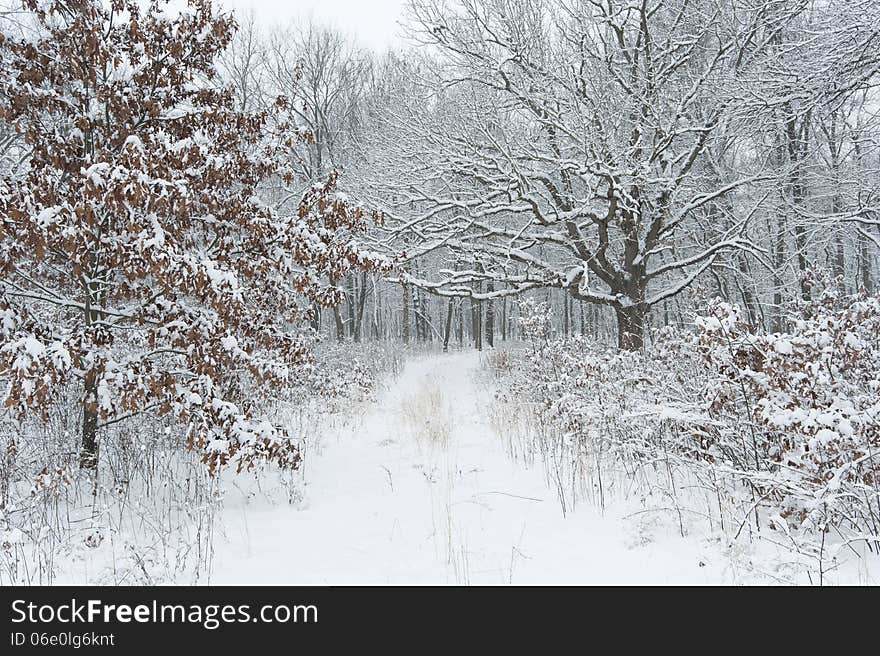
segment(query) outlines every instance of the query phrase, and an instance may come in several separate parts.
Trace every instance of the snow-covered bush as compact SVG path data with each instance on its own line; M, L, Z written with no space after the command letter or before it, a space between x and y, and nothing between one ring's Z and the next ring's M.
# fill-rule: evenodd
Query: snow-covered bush
M298 385L289 389L292 398L302 401L308 398L347 403L363 401L372 395L381 377L387 374L395 375L400 369L400 351L382 343L365 343L357 344L345 342L341 343L321 343L314 349L314 359L301 369L303 374Z
M800 309L788 334L751 333L738 308L717 299L695 322L695 330L686 334L664 329L644 354L607 349L579 337L568 340L551 340L520 352L512 364L495 372L505 378L500 415L507 421L518 411L536 415L530 429L532 450L544 459L566 505L585 493L601 501L615 490L636 490L675 512L684 532L682 511L706 515L707 500L712 508L710 521L733 531L778 531L783 543L821 559L826 536L831 531L840 544L862 541L877 545L880 532L880 296L840 299L830 292ZM682 489L704 491L699 501Z
M805 307L793 323L793 329L787 334L751 334L741 320L739 309L716 300L707 316L698 318L698 350L709 373L706 401L708 412L721 417L746 412L752 428L747 439L753 458L744 453L740 459L758 472L771 472L772 480L757 482L757 492L776 503L788 525L823 530L830 521L877 533L880 492L880 297L856 297L840 305L834 294L824 294L819 300Z
M531 298L524 298L519 303L519 317L518 322L522 331L523 338L534 346L540 345L547 342L551 337L553 312L549 304L537 301Z

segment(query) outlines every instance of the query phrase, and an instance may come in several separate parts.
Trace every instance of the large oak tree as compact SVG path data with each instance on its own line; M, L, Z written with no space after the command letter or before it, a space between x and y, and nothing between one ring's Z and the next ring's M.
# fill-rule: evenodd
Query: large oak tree
M769 168L756 137L775 104L787 100L779 89L829 77L826 71L790 79L778 70L780 36L804 24L809 3L766 0L464 0L412 0L411 12L427 55L407 65L406 79L379 135L371 185L394 219L395 238L417 245L407 250L413 259L436 251L459 261L427 279L411 277L409 281L440 294L490 298L538 288L561 288L574 298L614 309L621 348L641 347L650 308L677 295L734 250L762 255L766 245L750 239L749 222L764 209L765 187L790 184L792 171ZM865 52L877 46L876 9L869 3L829 3L821 10L821 21L835 20L846 28L785 42L785 56L802 62L809 56L835 72L835 84L860 83L874 66ZM832 37L844 32L856 45L837 48ZM493 292L478 291L485 280L494 283ZM728 136L740 135L733 147Z

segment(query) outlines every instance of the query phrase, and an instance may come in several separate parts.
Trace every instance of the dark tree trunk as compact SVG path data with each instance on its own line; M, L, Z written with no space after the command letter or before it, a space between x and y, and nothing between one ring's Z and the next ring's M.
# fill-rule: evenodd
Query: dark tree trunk
M426 304L422 290L417 288L416 291L414 304L417 336L419 340L423 342L428 341L429 337L429 327L426 315Z
M862 230L867 230L867 227L859 230L858 237L860 276L860 282L861 286L866 293L873 294L874 288L872 274L872 266L873 264L869 247L868 238L863 234Z
M82 408L82 429L80 455L80 468L97 471L99 459L98 430L98 405L97 401L98 377L97 371L93 367L85 373L83 385ZM95 282L88 283L85 313L85 321L87 325L91 325L100 319L100 314L97 309L100 305L98 286Z
M856 246L857 250L856 263L859 276L859 284L866 293L872 294L874 290L874 283L872 273L873 263L871 254L869 248L869 238L867 234L868 226L860 227L856 223L857 231L856 236L857 242ZM862 171L862 151L860 143L856 142L854 145L854 150L859 167Z
M570 315L569 296L567 293L563 293L563 333L565 338L568 339L570 336Z
M779 214L779 223L775 238L775 243L773 249L773 313L772 330L775 332L783 332L785 325L785 312L783 306L783 283L782 274L786 256L786 249L785 238L786 230L785 213Z
M758 303L751 286L752 275L749 269L746 257L740 252L737 257L738 268L742 276L737 278L737 282L740 286L741 294L748 316L749 325L753 328L757 327L759 319L758 314Z
M97 436L98 426L97 397L97 374L93 369L85 374L82 404L83 408L82 421L82 438L80 454L80 468L96 470L98 463L98 440Z
M843 293L846 293L845 272L845 252L843 239L838 230L835 236L834 244L833 275L838 279L838 283ZM840 210L832 210L836 212Z
M494 321L494 304L491 299L487 301L485 323L485 332L486 342L489 347L494 347L494 332L495 328ZM492 293L494 290L494 283L490 282L487 285L487 292Z
M348 287L347 300L347 311L350 336L354 339L356 328L355 321L357 293L357 280L355 276L351 275Z
M799 286L801 298L805 302L809 302L811 297L810 292L810 285L806 275L809 267L807 253L807 238L805 229L800 225L795 225L794 231L795 233L795 244L797 251L797 257L799 273Z
M838 138L838 115L836 111L832 111L827 124L820 124L826 137L830 158L830 166L832 178L833 193L831 201L831 211L832 215L838 215L842 210L840 167L841 142ZM832 272L837 281L837 287L846 295L845 270L845 249L842 229L838 227L835 231L833 243L833 251L830 256Z
M847 292L846 285L845 249L842 231L838 228L835 232L834 247L833 274L838 280L838 284L841 290L844 294ZM840 214L843 209L843 205L839 190L841 186L840 180L839 165L836 144L832 146L832 168L834 176L834 194L832 200L832 213L836 215Z
M472 330L472 336L474 341L474 345L477 350L482 350L482 321L480 301L471 297L471 304Z
M410 321L409 317L410 303L410 293L408 284L402 282L402 338L404 344L408 344L410 335Z
M420 299L419 290L417 287L412 289L410 298L411 300L411 309L413 320L414 336L416 342L420 342L423 340L422 331L422 324L420 314Z
M373 310L372 319L374 339L378 341L384 331L385 322L381 320L382 312L382 299L379 285L378 285L374 276L373 283Z
M452 298L448 302L447 315L445 325L443 347L444 352L448 351L448 347L450 338L454 308Z
M796 118L790 119L786 125L788 144L789 162L792 167L789 182L792 196L795 245L799 274L799 287L802 300L806 302L810 301L810 289L807 277L808 264L807 241L806 231L801 222L800 210L805 206L806 193L801 166L806 156L809 137L810 115L808 111L799 126Z
M316 333L320 333L321 313L320 305L316 302L317 303L313 303L311 315L311 324L313 329Z
M645 315L643 310L635 305L619 307L615 305L615 311L617 320L618 336L618 347L622 349L632 351L639 350L643 347L644 343Z
M344 341L345 337L345 329L343 320L338 305L334 305L333 310L335 324L336 330L336 335L337 341Z
M364 311L366 304L366 295L367 287L366 272L361 273L360 285L354 331L354 342L361 342Z

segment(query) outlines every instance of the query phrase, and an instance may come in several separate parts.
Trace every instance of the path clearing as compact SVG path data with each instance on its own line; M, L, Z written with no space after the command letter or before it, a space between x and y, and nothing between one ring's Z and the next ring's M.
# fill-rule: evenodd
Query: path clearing
M661 528L649 535L613 508L603 516L585 503L564 518L554 491L547 485L540 467L529 469L509 458L483 412L492 393L478 380L479 354L467 353L424 356L408 361L402 373L354 425L321 437L308 454L304 503L297 507L281 502L272 505L259 495L247 502L230 494L223 512L225 536L217 536L212 584L413 584L446 583L499 584L711 583L736 582L740 577L712 543L680 538Z

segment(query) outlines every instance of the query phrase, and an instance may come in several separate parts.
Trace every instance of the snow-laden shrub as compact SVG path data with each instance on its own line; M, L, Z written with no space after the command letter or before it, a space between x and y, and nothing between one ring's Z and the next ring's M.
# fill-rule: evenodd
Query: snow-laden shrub
M704 314L696 318L694 332L659 331L652 348L640 354L604 348L586 339L546 340L520 352L511 365L495 373L504 377L502 414L515 406L535 414L533 438L555 481L565 481L568 500L596 491L577 488L585 481L601 490L602 499L617 488L652 495L655 503L676 511L683 532L682 510L705 515L707 498L712 503L711 520L739 535L744 529L782 532L782 542L821 559L826 535L831 531L842 545L858 540L876 545L880 530L880 296L841 299L829 293L800 310L787 334L751 333L737 307L715 300ZM681 493L684 489L705 491L700 502ZM540 323L540 312L523 317L526 323Z
M818 529L830 521L856 524L876 531L880 478L880 296L852 298L840 307L834 295L828 293L802 311L787 334L753 334L748 331L737 308L716 300L705 317L699 317L697 349L708 371L707 407L714 414L747 413L754 427L749 436L754 470L772 472L776 480L759 484L758 491L775 499L789 525L807 524Z
M534 345L540 345L551 338L553 311L549 304L529 298L524 298L519 303L520 316L518 321L522 331L523 338Z
M291 400L301 403L309 399L320 399L323 404L334 403L338 405L366 400L373 392L382 375L398 373L400 366L400 352L384 344L376 343L353 344L346 343L320 344L316 347L313 360L302 366L298 378L298 385L288 390Z

